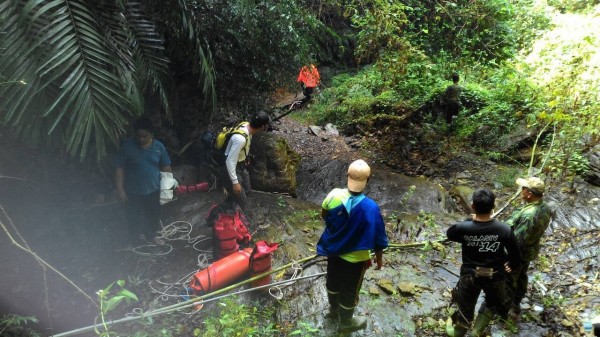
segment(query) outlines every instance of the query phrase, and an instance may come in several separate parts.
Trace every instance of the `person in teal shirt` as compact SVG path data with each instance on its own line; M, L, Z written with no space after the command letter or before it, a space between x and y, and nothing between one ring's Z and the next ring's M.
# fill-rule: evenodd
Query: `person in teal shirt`
M134 137L127 138L122 142L115 159L115 183L118 199L125 203L127 223L127 232L131 240L137 240L141 234L151 240L159 228L160 222L160 171L172 172L170 159L164 145L153 137L153 126L149 119L143 117L134 122Z
M383 264L382 257L382 252L389 245L385 229L385 224L378 205L374 201L363 194L365 188L371 172L370 167L362 160L356 160L349 166L347 188L342 189L338 188L331 191L322 203L322 216L326 223L326 227L317 244L317 255L327 256L327 280L326 285L330 307L329 317L340 320L339 331L348 332L364 329L367 323L364 317L352 317L358 303L360 290L366 269L371 265L371 250L375 253L376 270L380 270Z

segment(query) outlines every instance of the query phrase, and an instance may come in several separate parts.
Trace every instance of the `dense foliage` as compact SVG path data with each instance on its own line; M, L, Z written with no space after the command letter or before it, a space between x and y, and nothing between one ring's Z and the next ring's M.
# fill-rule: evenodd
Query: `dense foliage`
M144 102L152 92L161 99L163 113L168 119L177 94L169 85L183 74L190 72L194 74L201 90L197 91L207 104L202 110L207 111L216 104L217 95L231 97L268 91L304 63L310 61L311 46L337 38L335 33L327 28L309 11L304 9L295 1L206 1L184 0L138 2L134 1L43 0L31 1L3 0L0 4L0 48L2 55L0 62L0 96L3 102L1 122L27 141L52 145L82 159L93 153L97 159L102 159L109 148L116 145L131 121L148 110L162 110L146 106ZM207 121L210 113L202 117Z
M26 139L52 144L82 158L92 152L102 159L107 148L117 143L131 119L145 111L144 101L152 94L160 97L166 117L179 95L197 95L205 104L201 120L208 121L214 108L225 102L248 108L274 89L292 84L298 67L310 61L331 66L336 73L305 115L320 122L332 122L343 128L372 115L402 116L419 113L422 122L435 123L443 108L443 94L453 72L460 73L464 90L461 100L463 108L454 134L488 151L509 150L501 145L491 150L490 144L517 127L529 127L534 133L544 129L543 148L550 158L548 170L562 173L598 140L598 42L600 38L592 27L597 27L598 0L561 1L557 0L427 1L352 0L342 2L330 0L279 1L265 0L210 1L206 0L129 1L41 0L30 1L2 0L0 22L2 57L0 64L2 111L2 122ZM172 79L178 84L196 82L199 90L171 90ZM584 28L576 31L565 28L577 25Z
M169 53L178 64L181 71L198 71L198 60L209 58L218 95L226 99L235 99L241 95L271 90L291 73L295 73L302 64L309 61L311 52L317 44L327 36L328 28L295 0L275 1L270 0L258 1L239 0L235 1L207 1L171 0L169 1L147 1L148 8L166 36ZM182 31L182 26L189 29ZM179 8L176 12L171 8ZM191 35L192 43L188 42Z
M449 1L430 1L406 0L407 12L410 23L408 27L411 42L419 46L428 54L437 54L443 51L458 59L462 58L467 62L474 59L485 62L497 59L505 59L511 56L514 51L513 31L511 26L514 10L509 0L472 1L467 0Z
M452 72L459 72L464 90L461 98L462 110L452 134L491 154L501 150L507 159L514 145L507 136L517 128L532 135L528 142L532 147L538 132L543 132L540 142L544 168L548 173L582 173L586 168L584 153L599 141L598 95L596 90L600 77L598 73L598 36L594 27L600 24L596 18L599 7L589 0L585 5L555 8L543 1L517 0L513 1L465 2L401 2L371 1L364 11L355 11L352 18L358 30L356 56L357 60L368 60L374 65L352 72L338 75L333 78L331 87L324 91L308 115L322 123L331 122L344 129L363 118L382 114L397 115L414 113L425 122L443 123L439 118L443 112L443 97ZM397 38L389 38L389 34L403 34Z
M1 122L12 127L13 131L27 140L39 143L50 143L74 156L78 155L83 159L91 150L100 158L105 155L107 146L116 143L132 116L142 113L145 90L152 88L161 96L165 110L169 110L168 89L169 69L162 42L152 23L146 19L139 2L131 1L110 3L80 0L62 1L27 1L3 0L0 4L0 80L0 97L3 101Z

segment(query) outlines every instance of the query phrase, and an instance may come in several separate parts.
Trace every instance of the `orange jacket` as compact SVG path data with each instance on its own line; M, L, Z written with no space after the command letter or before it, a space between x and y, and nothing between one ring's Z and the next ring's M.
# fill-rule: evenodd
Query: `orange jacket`
M312 64L309 66L303 66L300 71L296 82L302 82L305 86L309 88L313 88L320 84L320 75L316 67Z

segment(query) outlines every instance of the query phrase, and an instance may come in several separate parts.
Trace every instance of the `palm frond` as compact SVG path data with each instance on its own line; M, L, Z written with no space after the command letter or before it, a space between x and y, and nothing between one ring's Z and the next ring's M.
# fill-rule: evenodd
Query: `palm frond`
M0 85L0 98L3 102L1 123L11 126L17 134L39 141L49 140L54 144L62 146L72 155L84 159L90 151L95 153L98 159L104 157L109 146L117 143L131 117L138 115L143 111L143 89L148 82L158 90L166 107L168 107L164 85L168 76L168 61L164 55L162 43L153 25L142 18L139 2L127 2L111 11L107 11L107 2L79 0L1 0L0 5L0 31L5 33L0 36L0 75L7 79L23 79L28 85ZM135 62L142 54L144 62Z
M202 35L200 30L196 26L197 18L194 11L190 9L186 0L177 0L181 11L181 17L184 29L188 31L188 39L193 42L197 49L197 58L199 61L199 65L200 79L202 83L203 92L205 99L209 100L210 106L214 108L216 105L216 98L215 69L213 60L208 43Z
M147 77L143 81L143 83L151 83L154 89L159 95L162 105L170 118L170 105L167 85L170 82L166 80L170 75L169 66L169 61L165 55L164 42L157 32L155 25L146 18L143 12L141 3L134 1L127 1L124 14L127 29L131 37L130 41L134 55L141 63Z

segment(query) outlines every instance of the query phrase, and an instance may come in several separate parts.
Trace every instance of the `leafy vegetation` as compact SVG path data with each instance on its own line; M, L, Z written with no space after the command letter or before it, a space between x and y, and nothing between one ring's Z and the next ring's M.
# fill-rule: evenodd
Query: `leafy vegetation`
M507 136L517 129L526 130L534 137L543 129L541 154L546 164L545 172L560 177L575 174L583 174L589 169L584 153L599 142L598 98L594 89L600 77L598 47L599 37L593 27L598 25L596 1L584 1L571 7L563 5L557 13L557 2L531 1L522 0L463 4L422 2L392 3L372 0L362 7L355 5L352 20L358 30L355 54L359 61L368 61L372 64L357 71L338 74L332 79L332 83L312 106L307 116L319 123L334 123L343 130L357 130L351 126L362 120L377 118L382 114L397 116L419 114L428 122L438 121L444 112L443 97L451 72L457 71L461 74L463 90L461 101L463 108L452 133L486 152L491 151L498 158L508 159L517 144L510 142ZM476 17L480 25L466 33L467 24L460 25L464 17ZM387 59L395 51L401 51L402 57ZM402 35L392 40L393 34Z
M17 315L11 314L13 315L5 315L0 317L0 336L26 336L37 337L41 335L36 332L32 331L26 328L27 323L36 323L38 322L37 318L33 317L29 317Z
M426 54L438 54L445 51L453 58L461 60L460 66L464 67L473 60L484 63L507 59L513 55L514 49L514 41L511 37L513 33L511 23L515 10L510 1L504 0L496 0L476 2L464 0L449 2L406 0L405 3L408 9L410 23L409 28L411 43L419 46Z
M208 121L215 106L217 94L230 98L243 93L256 98L256 91L266 91L281 83L281 74L296 70L298 66L310 60L310 52L314 46L327 38L335 40L337 35L295 1L240 1L223 2L184 0L138 2L134 1L105 1L97 2L85 0L57 1L15 1L3 0L0 5L0 48L2 55L0 62L0 95L3 101L1 123L10 127L15 133L31 143L49 145L85 160L91 154L100 161L117 144L131 121L147 111L162 112L163 117L170 119L178 98L172 80L189 77L181 76L191 72L201 88L200 95L204 100L202 122ZM162 109L153 106L155 96L162 102Z
M0 81L22 81L20 84L0 84L0 96L5 103L1 108L1 123L10 126L14 132L27 141L44 144L48 143L82 159L93 151L99 159L107 153L107 147L116 145L131 118L143 112L144 93L149 89L154 89L162 99L165 110L169 112L168 87L169 69L162 42L152 22L148 21L139 2L97 2L81 0L65 1L11 1L5 0L0 3L0 49L2 53L0 60Z
M185 90L202 98L206 105L199 108L201 122L209 120L218 103L217 97L250 110L261 105L260 94L291 83L298 66L314 61L363 66L336 74L311 107L307 117L321 123L332 122L344 129L359 120L382 114L394 116L423 115L426 122L434 122L443 112L443 95L452 72L460 73L464 90L461 100L463 108L454 134L487 151L507 151L501 143L497 149L489 146L518 126L536 129L551 123L556 143L553 150L563 154L550 154L549 172L584 172L585 166L584 152L599 141L598 98L594 95L599 76L598 65L597 1L527 0L460 1L450 2L418 1L355 0L342 4L333 0L307 1L240 0L225 2L190 0L97 2L74 0L68 2L3 0L0 4L0 44L3 51L0 63L0 98L9 103L2 106L2 123L30 142L50 144L82 159L92 154L101 160L118 141L130 121L148 108L145 102L155 96L161 99L164 116L190 119L178 112L178 97L172 82L195 80L201 91Z
M99 290L97 293L100 305L100 312L98 316L102 325L102 330L95 328L96 334L101 337L108 337L116 334L110 330L107 321L107 314L114 310L123 302L129 303L138 300L137 296L128 290L124 288L125 282L124 280L119 280L112 283L104 289ZM116 284L119 288L115 293L112 289Z
M197 328L194 332L194 336L200 337L225 336L247 336L251 337L266 336L272 336L279 331L273 320L273 307L267 307L255 306L237 303L236 298L227 298L220 302L220 313L207 318L204 322L203 328Z

